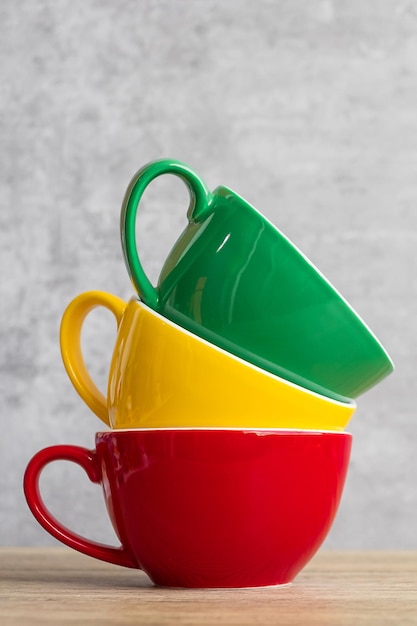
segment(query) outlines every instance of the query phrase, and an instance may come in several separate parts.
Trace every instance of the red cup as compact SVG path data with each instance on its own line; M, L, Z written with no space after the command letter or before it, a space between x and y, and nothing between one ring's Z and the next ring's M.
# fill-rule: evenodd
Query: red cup
M96 449L92 451L77 446L59 445L43 449L32 458L27 467L24 479L25 496L35 518L52 535L65 544L90 556L124 566L142 569L156 585L175 587L255 587L290 583L316 552L328 534L339 505L348 467L352 437L348 433L330 432L269 430L144 429L109 431L96 434ZM39 477L44 466L55 460L71 460L83 468L92 482L101 483L110 519L122 545L118 548L96 543L76 534L57 521L45 507L39 491Z

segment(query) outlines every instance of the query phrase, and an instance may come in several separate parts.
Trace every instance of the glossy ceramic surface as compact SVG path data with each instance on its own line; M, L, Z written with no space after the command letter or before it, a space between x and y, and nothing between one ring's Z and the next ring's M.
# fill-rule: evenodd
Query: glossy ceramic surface
M147 165L135 175L126 193L121 214L121 233L123 250L128 271L141 299L151 307L182 326L230 352L296 384L340 400L357 397L392 372L393 365L384 348L357 314L318 270L280 231L243 199L226 187L218 187L212 194L194 171L178 161L162 160ZM168 173L175 174L184 180L190 191L189 223L168 256L160 275L157 287L153 287L143 269L138 255L135 229L138 206L146 186L156 177Z
M29 462L24 479L25 496L33 515L48 532L65 544L90 556L121 565L143 569L156 585L175 587L251 587L289 583L313 556L327 535L339 505L348 466L352 436L344 433L218 430L138 430L100 433L96 436L96 451L72 446L56 446L42 450ZM102 485L109 516L121 543L120 549L93 542L77 535L57 521L46 508L39 491L39 477L44 466L54 460L69 460L81 465L91 481Z
M128 303L108 293L94 291L81 294L72 301L65 311L61 326L61 349L64 363L69 376L79 394L87 404L102 420L113 428L160 427L219 427L284 428L335 430L343 430L357 407L355 402L341 403L319 395L285 381L240 359L191 333L155 312L135 298ZM97 388L88 373L81 349L82 326L87 315L95 306L104 306L114 314L119 327L109 373L107 399Z

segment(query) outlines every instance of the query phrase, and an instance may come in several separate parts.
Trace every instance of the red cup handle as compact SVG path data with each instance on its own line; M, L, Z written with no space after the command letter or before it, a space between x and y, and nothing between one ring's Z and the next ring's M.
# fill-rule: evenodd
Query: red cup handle
M66 545L80 552L97 559L118 565L133 568L139 568L137 563L123 545L117 548L89 540L73 532L61 524L47 509L40 494L39 485L40 474L46 465L54 461L61 460L71 461L82 467L93 483L101 483L101 469L98 463L96 453L85 448L69 445L58 445L46 448L35 454L28 464L24 477L24 492L29 507L32 513L41 526L54 537Z

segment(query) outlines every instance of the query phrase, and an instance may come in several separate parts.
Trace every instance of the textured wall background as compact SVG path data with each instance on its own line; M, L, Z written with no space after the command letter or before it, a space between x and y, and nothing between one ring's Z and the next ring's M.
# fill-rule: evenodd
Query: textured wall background
M397 367L395 374L359 399L359 408L351 422L354 444L351 467L341 508L326 545L330 547L417 548L417 476L415 392L416 353L417 95L417 8L413 0L260 0L197 1L25 0L7 1L0 4L1 98L0 105L1 335L0 542L4 544L41 545L55 542L36 523L27 509L22 492L22 477L27 461L39 448L56 443L73 443L92 447L101 423L78 398L65 374L59 353L58 334L62 312L73 296L87 289L102 289L126 298L133 292L123 263L119 237L119 206L132 174L145 162L168 155L193 165L212 189L221 182L235 189L269 218L303 250L361 314L388 349ZM77 467L61 464L46 469L42 483L45 500L68 525L99 540L115 542L99 491ZM137 228L145 267L155 280L163 259L185 223L187 194L179 179L157 180L146 195ZM104 389L115 330L111 317L95 311L85 329L85 350L92 371Z

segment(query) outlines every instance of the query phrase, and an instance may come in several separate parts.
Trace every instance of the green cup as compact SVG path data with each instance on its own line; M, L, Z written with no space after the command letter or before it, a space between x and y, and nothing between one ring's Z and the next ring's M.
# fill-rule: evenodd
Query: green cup
M347 302L309 260L272 224L254 208L230 189L220 186L211 193L198 175L185 164L172 160L159 160L144 166L134 176L126 192L121 212L121 233L123 252L131 279L140 297L148 306L192 332L243 359L287 380L321 394L342 401L347 401L363 393L393 371L393 364L380 342ZM136 238L136 216L141 197L151 181L162 174L175 174L187 184L191 199L187 214L189 222L167 257L156 287L151 284L139 260Z

